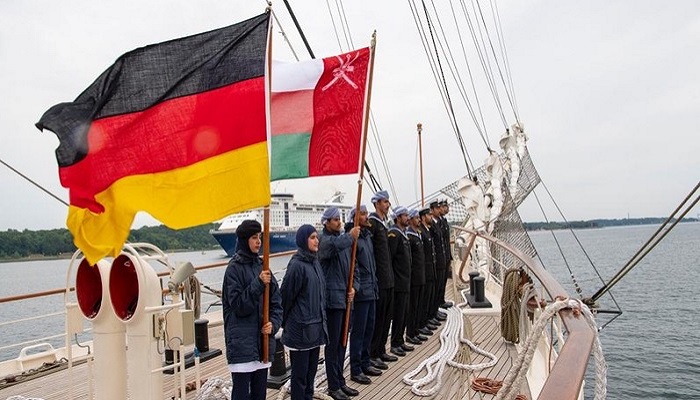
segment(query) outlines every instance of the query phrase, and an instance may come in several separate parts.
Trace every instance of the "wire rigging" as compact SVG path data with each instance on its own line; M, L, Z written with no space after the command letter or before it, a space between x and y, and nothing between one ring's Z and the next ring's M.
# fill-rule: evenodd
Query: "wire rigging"
M658 228L647 241L613 277L610 281L595 293L590 299L593 303L611 289L615 285L641 261L693 208L700 200L700 194L698 194L692 202L688 206L687 204L700 187L700 181L664 222ZM676 217L677 213L686 205L685 209L681 214ZM668 228L667 225L672 221L674 221Z

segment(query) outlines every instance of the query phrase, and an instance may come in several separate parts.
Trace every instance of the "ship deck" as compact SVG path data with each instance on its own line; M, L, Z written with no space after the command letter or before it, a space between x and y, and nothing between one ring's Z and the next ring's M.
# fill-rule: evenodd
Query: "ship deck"
M441 391L430 397L442 399L490 399L494 396L474 391L469 384L475 377L484 377L503 381L512 365L512 360L518 356L514 346L503 341L500 334L500 317L494 313L469 315L464 317L471 332L470 338L476 345L498 357L498 364L488 369L471 373L446 366ZM403 399L419 399L402 380L404 375L415 368L424 360L439 350L440 342L439 333L443 328L444 324L428 340L397 362L389 363L389 368L380 377L372 377L372 385L359 385L349 379L349 367L344 371L348 385L359 390L361 394L354 399L373 399L380 398ZM5 399L14 395L47 400L62 400L71 398L69 386L71 380L67 368L3 389L0 393L0 398ZM200 364L200 375L202 379L218 377L230 381L225 356L218 356ZM73 399L88 399L89 387L87 382L88 364L83 363L73 367L73 378L76 383L73 390ZM215 317L210 320L209 331L209 341L210 349L220 349L225 352L223 329L220 319ZM176 397L176 382L172 375L164 375L164 399L170 399ZM195 382L195 368L188 368L186 372L186 382ZM486 361L485 357L471 353L471 363L478 363ZM276 399L279 393L277 389L268 389L267 399ZM186 399L196 399L196 392L192 391L187 394ZM522 393L530 394L526 387ZM324 367L319 364L319 370Z

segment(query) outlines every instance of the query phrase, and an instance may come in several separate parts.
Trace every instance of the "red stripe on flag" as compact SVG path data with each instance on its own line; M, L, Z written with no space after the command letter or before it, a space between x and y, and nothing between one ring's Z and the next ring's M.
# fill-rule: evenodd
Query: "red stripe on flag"
M100 193L117 180L127 176L163 172L190 165L217 155L266 140L266 131L264 78L260 77L239 82L214 90L165 101L144 111L99 119L92 123L88 135L88 155L78 163L59 170L62 185L70 189L70 204L89 209L94 212L103 212L103 207L95 201L95 194Z
M309 176L315 176L356 173L358 169L365 90L369 58L369 48L364 48L341 55L324 59L324 71L314 91L314 127L311 139L309 157Z

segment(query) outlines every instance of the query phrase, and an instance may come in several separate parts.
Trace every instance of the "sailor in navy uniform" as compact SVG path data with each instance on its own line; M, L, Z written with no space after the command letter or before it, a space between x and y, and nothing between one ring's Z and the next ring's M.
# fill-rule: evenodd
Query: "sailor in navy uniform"
M435 267L436 271L435 292L433 299L433 309L436 310L432 322L445 321L446 315L437 309L443 304L444 300L446 273L446 256L443 237L444 233L441 224L441 213L439 203L437 200L430 203L430 207L432 216L432 222L430 230L436 254L436 262Z
M449 206L447 200L442 200L439 202L440 216L440 224L442 229L443 239L443 246L445 254L445 277L442 285L443 289L443 295L441 299L442 303L439 307L446 309L452 306L453 303L444 299L444 289L449 278L450 280L452 272L451 269L452 260L453 260L450 241L450 227L446 217L445 216L449 211Z
M372 365L375 369L388 369L386 361L398 361L397 357L386 353L386 343L392 318L393 302L394 280L387 238L388 230L385 222L390 205L389 194L385 189L374 194L371 200L376 211L370 214L368 221L369 225L368 229L372 235L373 246L379 292L376 308L376 317L370 356ZM368 370L365 374L373 376L381 375L381 371Z
M432 220L432 216L430 212L430 208L426 207L419 211L419 216L421 220L421 236L423 244L425 261L425 271L426 283L422 300L422 305L421 309L422 318L419 324L421 328L417 329L419 333L427 336L432 335L439 325L438 321L434 319L437 309L435 300L436 278L436 249L431 232Z
M413 347L405 343L404 338L404 334L406 326L406 315L408 311L409 297L411 282L411 250L409 241L406 231L408 223L408 211L405 207L399 206L394 209L394 226L389 230L388 235L389 250L391 255L391 260L394 277L394 298L393 319L391 331L391 353L398 356L405 356L407 351L414 351Z
M420 219L419 212L416 208L409 211L409 225L406 231L409 240L411 252L411 272L409 302L409 311L407 316L406 337L406 342L417 345L428 339L427 337L419 333L418 329L422 327L421 323L424 315L418 310L422 310L424 295L424 289L426 281L425 270L425 259L423 242L421 236Z

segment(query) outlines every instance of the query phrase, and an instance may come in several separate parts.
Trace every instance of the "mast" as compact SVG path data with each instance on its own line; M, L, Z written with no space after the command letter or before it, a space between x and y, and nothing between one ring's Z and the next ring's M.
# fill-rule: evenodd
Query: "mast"
M417 126L418 141L419 149L420 181L421 195L421 207L425 207L424 200L424 186L423 173L422 150L422 135L421 137L422 129L422 123L418 123Z

